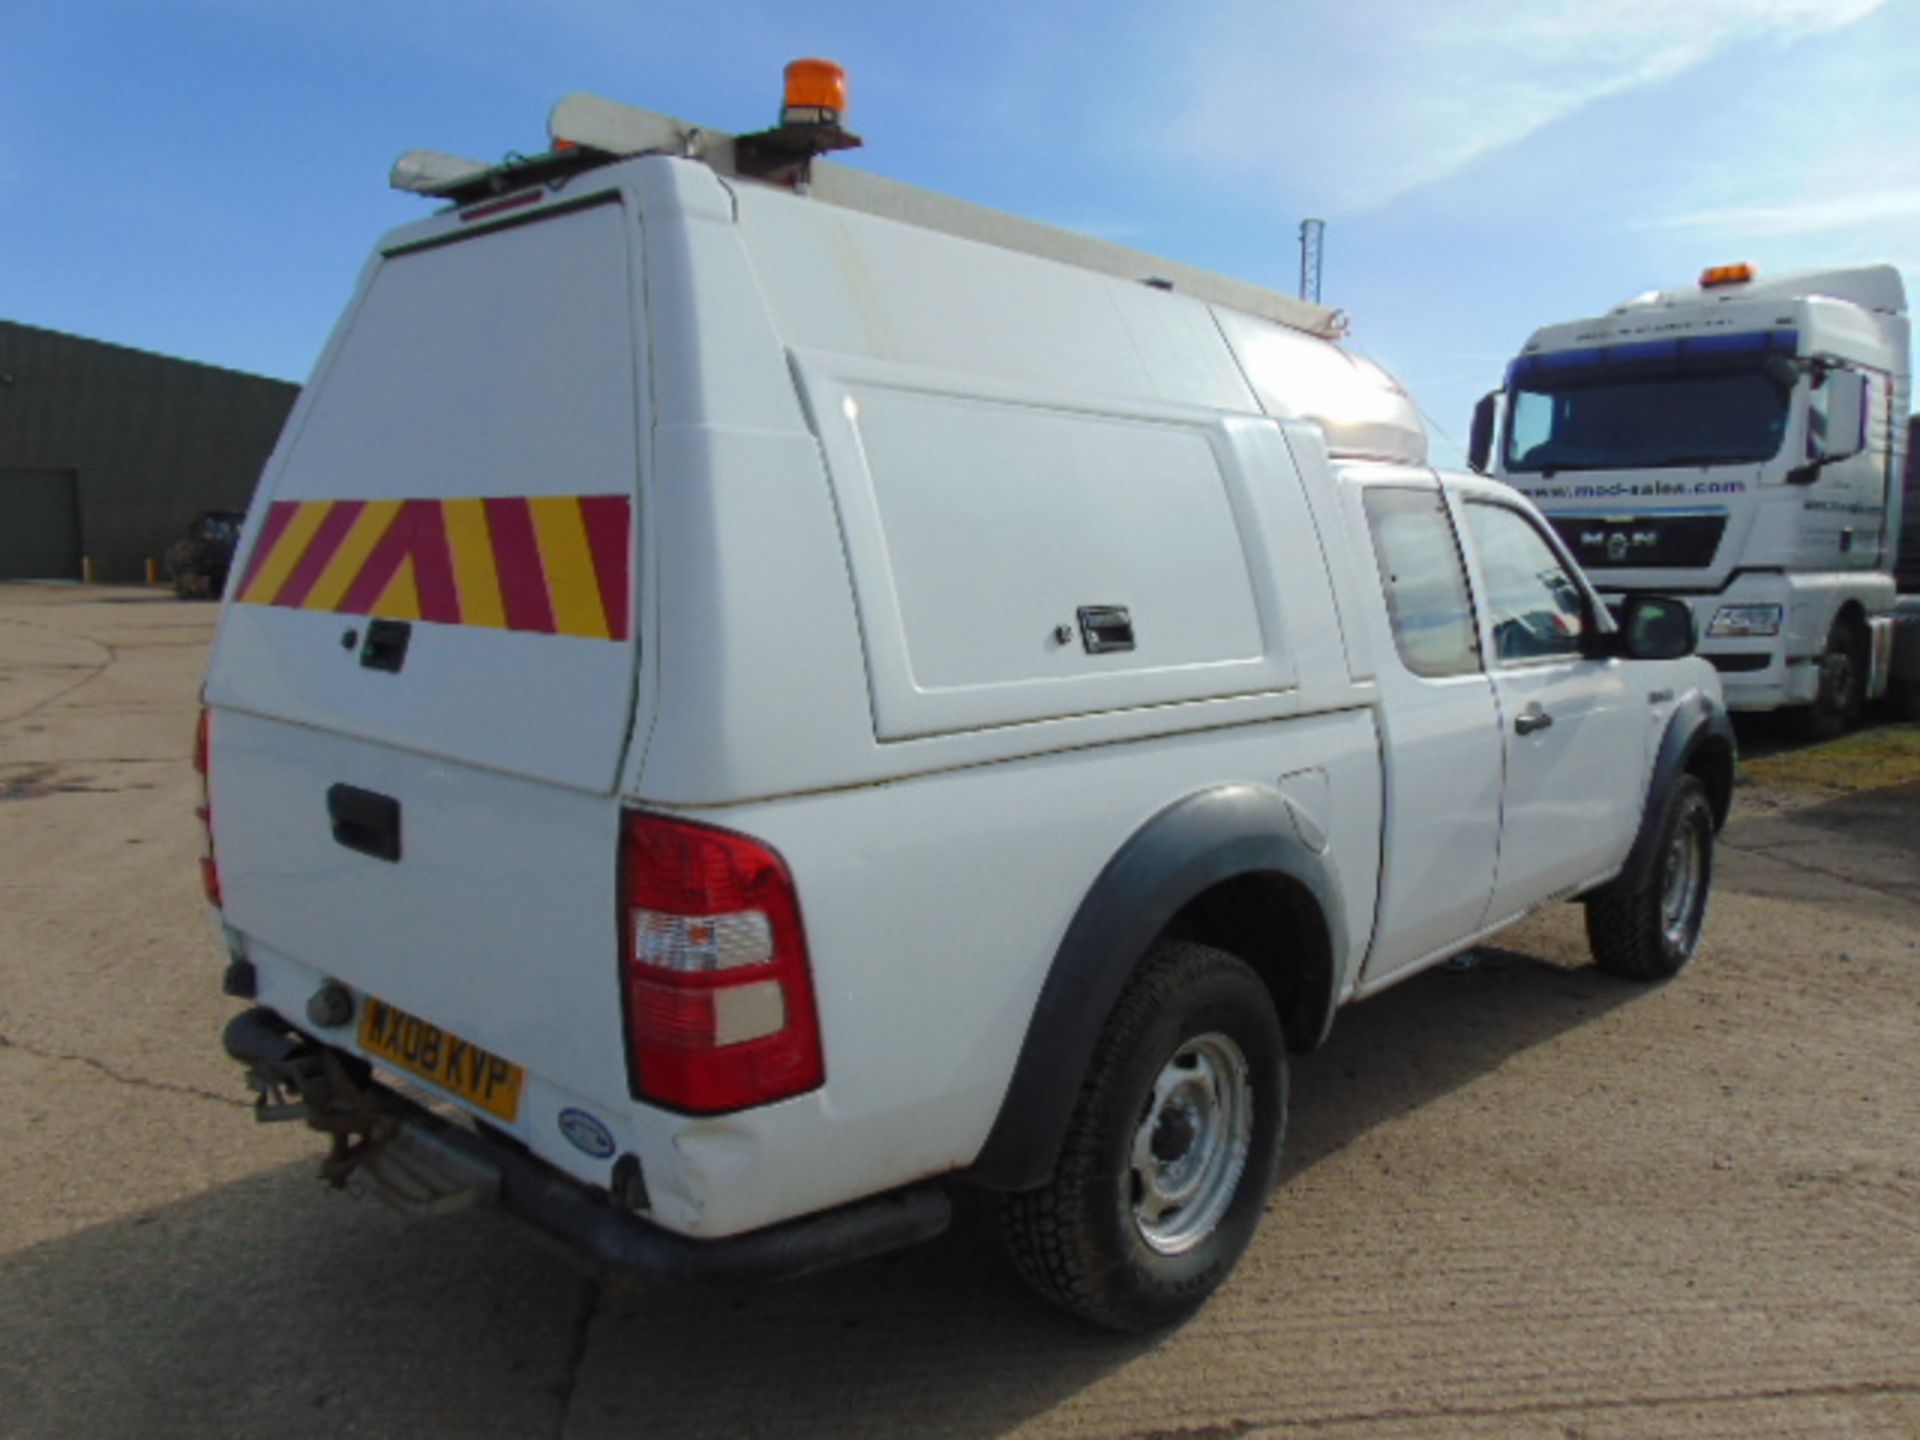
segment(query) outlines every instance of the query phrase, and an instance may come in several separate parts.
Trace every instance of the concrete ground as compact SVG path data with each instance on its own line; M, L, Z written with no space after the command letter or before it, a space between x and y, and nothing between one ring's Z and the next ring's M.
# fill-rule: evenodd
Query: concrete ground
M1191 1324L1161 1339L1125 1341L1089 1332L1027 1299L975 1223L936 1245L813 1281L740 1294L646 1294L597 1284L494 1215L411 1222L323 1190L312 1176L320 1142L297 1126L257 1127L217 1037L235 1004L218 993L223 960L197 889L197 782L186 762L213 608L140 591L0 585L0 1382L0 1432L8 1436L1087 1436L1193 1440L1246 1436L1920 1436L1920 786L1849 792L1743 787L1724 844L1706 948L1680 980L1651 990L1601 977L1587 963L1576 909L1531 920L1469 968L1437 970L1344 1013L1329 1047L1299 1064L1287 1174L1255 1245L1230 1286Z

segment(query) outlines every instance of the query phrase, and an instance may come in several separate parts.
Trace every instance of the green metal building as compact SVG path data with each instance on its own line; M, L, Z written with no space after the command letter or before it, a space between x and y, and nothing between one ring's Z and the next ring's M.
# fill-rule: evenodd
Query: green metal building
M0 320L0 580L27 578L81 579L83 556L97 581L138 581L200 510L245 510L299 388L289 383Z

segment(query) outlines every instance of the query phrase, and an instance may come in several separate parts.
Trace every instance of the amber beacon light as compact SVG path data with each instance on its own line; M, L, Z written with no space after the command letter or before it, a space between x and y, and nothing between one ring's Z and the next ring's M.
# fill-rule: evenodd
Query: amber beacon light
M807 57L790 62L785 69L784 94L778 127L735 138L735 162L738 173L802 189L810 182L811 162L816 156L860 146L861 138L841 127L847 99L845 70L833 61Z
M845 70L835 62L815 58L803 58L790 62L785 69L785 85L781 123L785 125L837 125L847 105Z
M1755 269L1749 262L1708 267L1703 272L1699 281L1702 289L1749 282L1754 278Z

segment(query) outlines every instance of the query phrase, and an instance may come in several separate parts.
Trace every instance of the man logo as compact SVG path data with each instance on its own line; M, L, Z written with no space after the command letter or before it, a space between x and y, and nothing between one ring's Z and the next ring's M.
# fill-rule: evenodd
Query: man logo
M1580 547L1586 551L1599 551L1607 563L1618 565L1625 562L1631 552L1643 552L1658 549L1659 533L1653 529L1632 531L1584 531L1580 537Z

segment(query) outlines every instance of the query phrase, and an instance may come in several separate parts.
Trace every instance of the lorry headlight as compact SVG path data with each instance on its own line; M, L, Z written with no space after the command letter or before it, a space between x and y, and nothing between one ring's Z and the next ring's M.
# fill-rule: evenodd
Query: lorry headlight
M1708 638L1738 638L1775 636L1779 633L1784 609L1780 604L1768 605L1721 606L1715 613L1707 632Z

